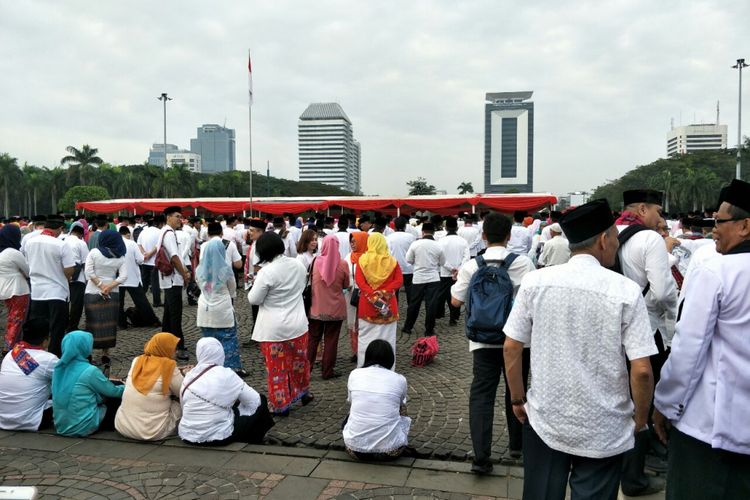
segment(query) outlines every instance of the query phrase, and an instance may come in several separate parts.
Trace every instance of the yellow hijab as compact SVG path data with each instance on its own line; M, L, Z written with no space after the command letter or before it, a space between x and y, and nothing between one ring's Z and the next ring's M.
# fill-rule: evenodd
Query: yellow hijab
M162 378L162 391L165 396L169 393L171 379L176 363L173 357L180 339L170 333L161 332L154 335L144 346L144 354L136 358L131 377L133 385L141 394L147 395L153 387L161 375Z
M388 249L386 239L381 233L374 232L369 235L367 242L367 252L362 255L359 259L359 266L363 273L369 285L375 290L386 281L396 267L397 263L396 259L391 256Z

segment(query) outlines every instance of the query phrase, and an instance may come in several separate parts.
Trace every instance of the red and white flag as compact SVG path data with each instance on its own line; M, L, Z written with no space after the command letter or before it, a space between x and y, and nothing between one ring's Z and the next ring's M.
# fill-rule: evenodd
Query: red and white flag
M253 102L253 98L252 77L252 69L251 62L250 53L248 50L248 69L249 101L251 105Z

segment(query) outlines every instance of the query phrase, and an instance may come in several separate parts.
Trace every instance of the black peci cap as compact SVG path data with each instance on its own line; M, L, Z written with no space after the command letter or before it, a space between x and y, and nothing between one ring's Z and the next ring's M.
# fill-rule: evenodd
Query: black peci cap
M646 203L658 205L663 205L663 193L659 191L647 189L641 189L639 190L629 190L623 192L623 197L624 205L626 206L637 203Z
M611 209L606 199L598 199L580 206L564 214L559 222L563 231L570 243L579 243L598 235L610 228L615 223Z

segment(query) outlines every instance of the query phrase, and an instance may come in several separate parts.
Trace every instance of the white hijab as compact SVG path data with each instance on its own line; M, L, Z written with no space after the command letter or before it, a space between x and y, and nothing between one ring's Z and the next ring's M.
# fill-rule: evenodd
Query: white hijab
M240 377L229 368L224 367L225 354L220 341L212 337L204 337L197 342L196 349L197 365L184 377L183 388L210 366L215 365L189 386L187 390L203 400L226 409L231 409L237 399L245 384Z

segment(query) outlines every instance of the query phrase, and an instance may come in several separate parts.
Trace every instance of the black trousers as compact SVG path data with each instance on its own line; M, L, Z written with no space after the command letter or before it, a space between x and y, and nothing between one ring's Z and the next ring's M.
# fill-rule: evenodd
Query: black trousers
M177 349L185 349L185 345L181 322L183 310L182 293L182 286L174 286L164 290L164 307L162 323L162 331L173 334L180 339Z
M158 318L155 314L153 309L147 299L146 294L143 288L139 286L131 287L120 286L119 301L119 316L118 316L120 325L126 324L127 319L124 310L124 304L126 291L130 295L135 307L143 318L153 325L155 325L159 322Z
M425 303L425 335L433 335L434 333L436 308L437 300L440 288L440 281L421 284L412 284L410 296L408 299L407 316L403 329L411 330L416 322L423 300Z
M473 359L473 379L471 383L469 405L470 432L475 456L474 463L479 464L485 464L490 461L492 442L492 430L494 419L494 410L497 388L499 384L501 374L505 370L504 366L503 349L497 348L483 348L472 351ZM508 387L506 374L505 387L505 407L506 419L509 437L509 449L522 451L523 442L522 425L514 415L510 401L510 391ZM527 386L530 364L530 349L523 349L522 360L522 371L525 390Z
M266 395L260 394L261 404L253 415L241 416L236 405L234 409L234 426L232 435L224 440L211 441L199 443L186 442L200 446L220 446L235 442L242 442L252 444L262 444L265 435L275 424L272 416L268 408Z
M48 351L59 357L61 356L61 343L67 328L69 317L68 302L63 300L31 300L28 319L37 318L47 319L49 326L49 344Z
M438 297L436 309L436 318L443 318L445 315L446 302L449 310L449 318L451 322L457 322L460 317L460 308L457 308L451 305L451 293L450 291L452 286L455 282L452 277L441 277L440 282L440 291Z
M69 309L69 313L67 327L67 332L78 330L80 321L84 307L84 297L86 285L87 284L76 281L69 283L70 298Z
M581 457L554 450L547 446L528 423L523 426L524 436L524 479L523 500L565 500L566 486L569 482L571 490L571 500L617 500L621 473L622 454L600 459Z
M412 284L413 278L413 274L403 274L403 289L405 293L407 307L410 302L410 295ZM399 299L399 293L402 289L399 289L396 294L397 303Z
M145 264L141 266L143 288L146 293L150 286L152 294L152 303L154 307L158 307L162 306L162 300L159 279L159 273L155 266Z

